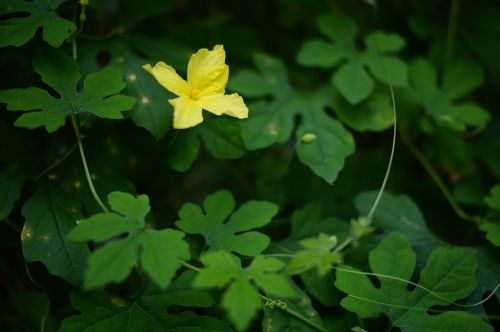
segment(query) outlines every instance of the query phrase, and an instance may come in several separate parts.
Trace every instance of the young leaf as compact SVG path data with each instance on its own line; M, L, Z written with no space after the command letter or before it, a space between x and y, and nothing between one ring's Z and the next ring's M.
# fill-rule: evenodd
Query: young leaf
M433 306L450 304L442 298L452 301L456 301L468 296L476 287L476 281L475 276L477 265L473 252L465 249L451 248L438 248L429 257L420 277L419 284L436 293L443 298L438 297L418 287L409 292L406 282L379 277L381 287L376 289L367 276L337 270L335 286L349 295L340 302L343 307L358 314L362 318L367 318L382 313L386 314L391 321L393 326L398 326L403 332L412 331L437 330L444 331L492 331L491 327L478 318L461 311L449 311L435 315L430 315L426 312ZM405 237L398 233L393 233L380 242L379 246L371 251L369 258L370 266L374 273L388 275L405 280L409 280L415 267L416 256ZM357 269L347 266L341 266L347 270L358 271Z
M36 32L39 28L43 28L43 39L52 46L57 48L69 37L77 30L75 24L57 15L56 11L60 4L67 0L50 0L52 1L38 0L29 1L21 0L2 0L0 7L0 15L5 15L13 13L29 13L29 15L24 17L13 17L0 22L0 47L11 46L19 46L23 45L33 38Z
M81 285L83 278L86 260L89 255L89 251L86 245L82 243L74 243L67 241L66 234L75 226L77 221L81 219L80 204L69 197L58 187L52 183L40 183L38 188L33 197L27 201L22 210L22 214L25 218L25 224L21 235L23 255L28 262L41 261L52 274L60 276L73 285Z
M20 166L16 164L9 164L7 167L0 171L0 221L6 218L11 212L14 204L19 198L21 193L21 189L25 182L29 177L30 173L25 170Z
M230 327L225 323L211 316L201 316L189 311L182 310L169 313L169 306L207 308L213 305L214 301L207 291L190 289L190 284L193 277L192 273L184 273L171 284L168 289L163 291L150 287L138 298L130 301L110 295L104 292L88 292L74 291L69 295L73 306L80 311L80 315L68 317L62 323L61 332L100 331L108 331L112 330L121 331L194 331L206 332L231 331Z
M196 277L194 281L194 286L200 288L227 287L222 299L222 305L228 313L230 319L236 326L238 330L245 330L255 316L260 306L260 300L256 286L263 290L266 294L283 297L295 297L295 292L287 278L277 273L285 264L279 260L274 258L266 258L262 256L256 256L248 268L242 269L240 260L236 256L232 255L225 251L218 251L205 254L200 258L205 267ZM255 287L250 281L253 281L256 285Z
M438 124L445 126L458 131L465 131L468 126L480 126L489 121L490 117L489 113L484 108L477 104L472 102L461 102L457 100L462 99L482 85L484 80L482 68L475 64L470 62L455 62L445 69L442 86L438 85L438 80L436 71L430 62L424 59L417 59L410 64L409 72L410 75L409 84L406 90L408 99L413 104L424 108L428 114L432 116ZM467 80L462 78L467 76Z
M245 203L236 211L232 213L235 207L234 199L231 193L225 190L221 190L207 197L204 203L204 211L197 205L190 203L185 204L179 213L180 220L176 222L176 226L185 232L191 234L199 234L203 236L206 242L209 247L209 251L225 250L229 252L233 251L243 255L254 256L262 252L268 245L270 241L269 237L259 232L249 230L263 226L269 223L279 209L275 204L263 201L250 201Z
M373 32L364 39L365 49L361 51L356 47L355 38L358 31L355 23L350 19L344 16L325 15L318 18L317 23L318 29L331 40L332 44L317 39L305 43L297 55L297 61L301 64L307 66L316 66L324 68L338 67L332 77L333 84L346 99L352 104L356 104L366 99L373 91L375 85L371 76L382 82L387 83L391 82L395 86L405 86L407 82L407 69L405 63L392 55L400 51L405 45L404 39L396 34L388 34L381 32Z
M148 196L142 195L136 198L127 193L115 192L108 195L108 201L114 212L99 213L81 221L68 235L68 239L83 241L99 241L111 238L124 233L128 233L127 237L110 242L98 249L90 256L84 284L85 288L98 288L112 282L120 282L128 276L133 268L139 261L143 269L157 285L164 288L168 285L180 265L179 259L186 260L190 257L188 244L182 239L184 234L179 231L168 229L158 231L149 229L145 226L145 218L150 209Z
M118 94L125 86L120 72L117 68L108 67L96 73L88 75L84 81L82 90L77 93L77 85L80 79L79 67L77 62L58 50L45 50L33 61L33 68L41 77L43 82L52 88L59 94L59 98L55 98L45 90L34 87L23 89L0 90L0 102L7 103L7 109L13 111L31 111L22 115L16 120L15 125L32 129L44 126L48 132L52 132L64 125L67 116L71 114L87 112L102 118L117 119L123 118L121 112L131 109L135 102L135 98Z

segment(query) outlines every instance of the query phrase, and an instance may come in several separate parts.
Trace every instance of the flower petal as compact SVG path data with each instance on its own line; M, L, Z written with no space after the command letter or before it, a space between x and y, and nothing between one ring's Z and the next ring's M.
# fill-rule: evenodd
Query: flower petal
M200 104L187 97L182 96L177 98L168 100L169 102L174 108L173 127L179 129L183 129L193 127L202 122L203 120L202 112L202 108Z
M144 69L154 76L155 79L166 89L172 92L178 96L185 95L189 95L190 91L189 87L186 81L179 76L176 72L171 66L167 65L163 62L159 62L152 68L151 65L147 64L143 66Z
M202 104L203 108L212 113L217 115L226 114L238 118L243 119L248 117L248 109L245 104L242 97L236 93L228 95L216 94L208 96L204 96L198 100Z
M216 45L211 52L206 48L198 50L198 52L191 56L188 66L188 82L192 90L193 96L210 94L211 93L223 93L228 80L229 68L225 63L225 52L222 45Z

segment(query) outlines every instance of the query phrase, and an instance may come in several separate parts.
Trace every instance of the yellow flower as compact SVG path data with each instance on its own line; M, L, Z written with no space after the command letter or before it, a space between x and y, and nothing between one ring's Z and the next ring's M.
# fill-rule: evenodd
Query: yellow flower
M173 68L162 62L158 62L153 68L148 63L142 67L151 74L165 88L179 97L170 99L169 103L174 107L173 127L179 129L189 128L195 126L203 121L202 108L216 115L226 114L241 119L248 117L248 110L241 96L236 93L228 95L224 94L226 85L228 80L229 68L225 63L225 52L222 45L215 45L213 50L201 49L191 56L188 66L187 81L180 77Z

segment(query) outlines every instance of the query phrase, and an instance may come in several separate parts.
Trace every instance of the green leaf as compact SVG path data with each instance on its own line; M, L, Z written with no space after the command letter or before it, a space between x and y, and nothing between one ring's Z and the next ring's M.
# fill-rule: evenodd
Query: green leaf
M167 160L169 165L175 170L180 172L184 172L188 170L196 159L199 153L200 149L200 144L199 140L194 131L184 130L176 133L176 137L171 140L174 140L168 153Z
M36 72L41 75L42 81L56 91L60 98L54 98L45 90L39 88L13 89L0 91L0 102L7 103L7 109L13 111L32 111L22 115L16 120L15 125L32 129L45 126L48 132L52 132L63 126L68 115L87 112L102 118L117 119L124 118L121 112L131 109L135 102L135 98L118 94L125 86L120 71L116 68L108 67L96 73L88 75L84 81L82 91L77 93L77 85L80 79L79 67L76 61L69 57L59 50L45 50L33 61L33 67Z
M355 144L352 135L337 121L327 116L323 109L326 102L322 93L318 93L309 98L306 108L303 114L303 121L297 130L297 138L299 141L296 148L298 157L303 163L312 169L315 174L321 177L327 182L332 184L336 179L338 174L344 165L345 158L353 153L355 149ZM317 138L311 142L306 142L301 139L308 134L312 134Z
M359 50L355 41L357 30L356 24L349 18L344 16L325 15L318 18L317 23L318 29L331 40L330 44L320 39L306 42L302 47L297 56L297 61L304 66L320 67L325 69L337 67L332 77L332 82L342 96L346 98L349 103L354 104L360 103L371 95L375 86L372 75L378 80L384 83L391 83L395 86L401 87L407 85L407 71L405 63L391 54L401 51L405 45L405 39L395 34L388 34L378 31L371 32L364 40L365 50Z
M4 220L11 212L14 204L19 198L21 194L21 189L24 184L31 174L22 168L20 165L14 164L10 164L0 171L0 220Z
M266 147L276 143L285 143L289 138L293 129L293 121L294 116L303 106L303 101L289 83L288 78L284 64L279 60L263 54L258 53L254 55L254 62L259 71L248 70L244 70L236 74L230 81L230 88L247 97L257 97L272 96L273 100L272 102L262 100L258 102L250 103L248 105L250 111L248 120L241 121L243 142L248 149L258 149Z
M365 100L356 105L350 105L349 103L339 96L334 96L333 101L333 109L342 122L354 129L361 132L368 131L382 131L392 126L394 122L393 112L391 102L390 95L375 92Z
M197 128L208 151L217 159L234 159L242 157L245 153L244 145L242 140L239 120L223 117L221 118L212 118L204 120L204 125Z
M32 39L39 28L43 28L43 39L49 44L54 47L58 47L77 30L74 23L58 16L56 11L60 4L67 0L50 0L52 1L40 0L29 1L21 0L3 0L0 6L0 15L5 15L13 13L27 13L30 15L23 17L15 17L4 20L0 22L0 47L11 46L20 46L25 44Z
M137 98L137 102L130 111L129 115L133 122L138 126L146 129L158 140L166 134L171 127L173 109L167 100L174 97L155 81L154 77L145 71L142 67L149 60L141 58L122 44L117 43L116 47L111 47L112 63L120 68L127 84L123 92Z
M119 282L125 279L130 273L133 267L140 261L140 265L156 284L163 288L167 287L180 265L179 260L187 260L190 256L188 244L183 240L184 233L171 229L167 229L159 231L148 229L145 223L145 219L150 210L149 199L145 194L136 198L130 194L121 192L113 192L108 195L108 201L114 212L99 213L81 221L68 235L68 239L75 241L100 241L111 238L123 233L128 233L127 237L112 241L99 248L90 256L84 286L89 289L102 287L112 282Z
M403 331L421 331L428 330L451 331L492 331L491 327L478 318L464 312L450 311L431 316L426 312L433 306L451 304L418 287L411 291L408 290L406 282L381 277L377 277L380 281L380 288L375 287L366 275L350 273L345 271L337 270L335 286L349 295L340 302L343 307L358 314L362 318L371 317L380 313L386 314L394 326L398 327ZM465 249L451 248L438 248L429 257L420 277L419 284L429 289L450 301L457 301L469 295L476 287L476 281L475 276L477 265L473 252ZM374 273L387 275L409 281L415 267L416 256L405 237L398 233L392 233L382 241L376 249L372 250L369 257L370 267ZM347 266L342 267L347 270L358 271L357 269Z
M266 305L264 307L264 316L262 322L262 330L272 332L317 332L318 330L305 323L301 320L292 315L288 314L277 308ZM279 300L286 304L286 307L300 314L320 326L322 326L321 318L313 306L309 297L303 291L296 287L295 291L297 292L298 296L292 299L281 298Z
M180 220L176 222L176 226L185 232L191 234L199 234L203 236L208 246L210 251L225 250L229 252L233 251L243 255L254 256L262 252L268 245L270 241L268 236L258 232L249 230L267 225L277 212L279 208L274 204L263 201L249 201L242 205L238 210L233 213L235 205L234 199L231 193L225 190L221 190L207 197L204 203L204 211L197 205L190 203L185 204L179 213Z
M482 85L484 79L481 67L471 62L454 62L448 67L444 73L443 82L441 86L438 83L436 71L430 62L424 59L417 59L410 64L410 83L406 90L407 99L414 105L418 107L423 107L429 115L433 117L438 124L458 131L465 131L468 126L472 126L477 127L486 124L490 118L489 112L476 103L466 102L460 101L470 93ZM467 76L467 80L462 78Z
M188 307L207 308L213 305L214 301L207 291L190 289L193 273L184 273L172 283L168 289L163 291L150 287L138 298L131 301L102 292L83 292L76 290L69 295L73 306L82 314L69 317L64 320L61 327L61 332L77 332L108 331L112 330L121 331L172 331L201 332L230 331L229 326L216 318L208 316L201 316L189 311L176 309L174 314L169 312L170 307Z
M28 200L22 209L22 213L25 218L25 224L21 235L23 256L30 262L39 261L46 266L50 273L60 276L73 285L81 285L83 278L86 260L89 255L89 250L85 244L68 242L66 238L67 233L75 226L77 221L81 219L80 205L53 183L40 183L33 197Z
M299 242L303 248L303 249L296 252L286 269L292 273L302 273L312 268L316 268L319 277L324 277L332 268L332 266L340 263L342 259L342 255L332 250L337 246L337 239L334 235L330 236L323 233L320 233L317 237L304 239Z
M486 237L490 242L496 246L500 246L500 217L499 220L484 221L480 224L479 229L486 233Z
M417 254L417 262L419 266L423 265L427 257L433 249L444 243L431 232L428 227L422 213L414 202L408 197L404 195L400 195L396 196L389 193L384 193L373 216L373 221L375 225L380 227L384 231L386 235L391 232L399 232L405 235ZM367 215L369 212L378 192L364 192L355 197L355 205L360 215Z
M496 185L490 189L490 195L486 197L485 198L484 200L487 205L493 210L500 211L500 184Z
M285 264L278 259L259 256L255 257L250 265L242 270L240 259L235 256L225 251L218 251L205 254L200 259L205 266L198 274L194 281L194 286L200 288L222 287L226 286L227 288L222 297L222 305L228 313L230 320L234 323L238 330L245 330L255 317L257 312L261 305L258 292L256 286L263 290L266 294L283 297L295 297L295 291L291 286L287 278L277 273ZM256 285L255 287L251 282L252 280Z

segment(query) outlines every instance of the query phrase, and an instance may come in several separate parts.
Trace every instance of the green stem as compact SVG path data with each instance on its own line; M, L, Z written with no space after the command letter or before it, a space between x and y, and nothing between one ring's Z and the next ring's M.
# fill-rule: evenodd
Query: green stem
M305 317L299 313L287 307L278 307L279 309L300 320L310 326L322 332L328 332L327 330L318 324L309 319ZM273 300L261 294L257 295L263 300L267 302L272 302Z
M455 45L455 38L457 26L459 7L459 0L451 0L451 6L447 33L446 44L443 61L443 72L449 64L453 54Z
M78 120L77 114L73 113L71 116L72 121L76 136L82 162L84 168L87 181L91 192L95 200L101 209L105 212L109 212L108 208L104 204L100 198L94 186L89 169L87 163L83 147L82 140L81 129Z
M197 272L201 272L202 270L202 269L191 264L182 260L178 260L181 264L182 265L188 268Z
M427 159L422 152L419 151L410 141L406 136L401 133L403 141L410 151L419 162L433 180L452 208L459 217L467 221L470 221L478 224L482 221L480 216L473 216L464 211L460 206L454 199L452 194L444 182L428 160Z
M354 237L350 236L339 245L338 245L332 253L337 253L341 251L353 242L355 239Z

